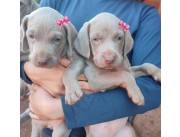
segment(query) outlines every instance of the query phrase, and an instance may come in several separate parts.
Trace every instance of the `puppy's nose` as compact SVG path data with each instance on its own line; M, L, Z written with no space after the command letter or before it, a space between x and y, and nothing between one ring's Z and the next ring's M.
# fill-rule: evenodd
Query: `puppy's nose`
M107 51L103 52L103 57L106 64L110 64L114 62L116 54L111 51Z
M44 58L39 58L37 61L38 65L43 66L43 65L47 65L48 63L48 59Z
M47 65L47 62L45 61L43 62L38 62L39 67L40 66L44 66Z

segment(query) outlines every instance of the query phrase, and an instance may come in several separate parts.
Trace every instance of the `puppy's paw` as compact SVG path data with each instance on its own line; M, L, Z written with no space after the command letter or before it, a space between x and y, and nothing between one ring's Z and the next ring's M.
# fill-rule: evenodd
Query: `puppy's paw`
M144 100L144 96L143 95L138 93L139 94L134 94L136 95L132 96L132 101L136 104L140 106L144 105L145 101Z
M143 94L142 94L140 89L138 87L134 87L136 88L133 88L131 92L130 91L131 94L128 93L128 94L134 104L135 103L137 105L141 106L144 105L145 102Z
M152 76L154 79L155 80L159 82L161 82L161 71L159 70L155 72L152 74Z
M75 104L76 102L80 100L80 99L83 95L83 93L79 86L74 86L74 88L72 87L67 89L65 93L65 103L71 105Z
M147 71L147 74L152 76L154 80L159 81L157 82L161 82L161 69L154 65L150 63L145 63L142 65L142 69L143 68L146 73Z

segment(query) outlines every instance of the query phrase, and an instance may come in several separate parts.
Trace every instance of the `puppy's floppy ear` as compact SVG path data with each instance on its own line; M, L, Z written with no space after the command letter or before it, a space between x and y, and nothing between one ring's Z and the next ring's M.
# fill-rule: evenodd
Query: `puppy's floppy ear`
M30 52L29 51L29 46L26 35L27 25L29 16L27 14L23 19L22 24L21 22L21 26L20 30L21 28L20 33L20 51L24 53Z
M133 46L133 44L134 42L130 32L128 31L124 33L125 37L124 35L124 52L123 50L125 56L126 55L131 51L131 50Z
M71 23L67 24L64 25L64 26L66 33L67 40L68 44L67 54L70 58L72 56L73 52L73 48L74 42L77 36L77 31L73 24Z
M78 35L77 39L75 41L75 48L78 53L84 57L88 59L89 59L90 55L90 46L89 33L89 29L90 25L89 22L86 22L82 27L79 32Z

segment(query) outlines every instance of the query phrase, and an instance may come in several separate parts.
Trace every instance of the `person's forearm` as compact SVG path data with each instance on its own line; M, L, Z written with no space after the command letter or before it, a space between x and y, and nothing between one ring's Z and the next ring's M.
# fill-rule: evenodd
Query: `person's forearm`
M116 89L102 93L97 93L88 95L84 95L84 96L78 103L73 106L66 105L64 102L64 97L62 97L62 103L66 121L69 128L74 128L95 124L112 120L119 118L122 118L127 116L131 116L137 114L139 114L157 107L160 105L160 96L161 98L160 89L160 85L156 83L151 78L147 77L140 77L142 78L137 78L137 83L141 90L145 98L145 105L143 106L138 106L132 103L131 101L128 97L126 92L122 89Z
M25 62L23 61L24 62L20 62L20 75L21 79L25 81L26 83L31 84L32 84L32 82L28 77L25 72L24 68Z

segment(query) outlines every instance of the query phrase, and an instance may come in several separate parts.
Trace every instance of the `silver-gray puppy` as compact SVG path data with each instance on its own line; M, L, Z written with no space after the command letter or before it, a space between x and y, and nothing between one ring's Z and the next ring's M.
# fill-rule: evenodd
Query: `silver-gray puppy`
M80 54L82 58L78 60L73 61L71 65L69 70L66 71L64 81L66 89L66 100L68 104L72 104L79 100L82 95L82 92L80 88L76 78L80 73L84 73L89 83L94 89L101 90L112 88L119 86L125 88L127 91L128 95L136 105L144 105L144 99L142 94L140 90L135 81L135 77L143 75L151 75L156 80L160 81L160 69L154 65L149 63L141 64L143 65L131 67L128 59L127 54L131 51L133 44L133 39L129 31L123 31L119 26L120 19L113 15L109 13L103 13L99 14L89 21L85 23L81 29L75 42L75 50Z
M22 22L21 27L21 52L29 52L29 59L35 66L40 67L45 67L49 68L59 64L60 59L65 57L69 59L72 55L72 48L74 41L75 40L77 36L77 32L73 25L70 22L60 26L57 23L58 20L64 18L60 13L53 9L48 7L44 7L38 9L34 11L30 14L25 16ZM64 126L64 122L56 120L50 122L37 120L32 119L32 132L31 136L34 137L40 137L42 128L46 127L49 128L49 127L53 129L53 137L66 137L68 136L70 131L67 128L65 124Z
M79 74L83 73L87 79L89 84L96 90L103 91L108 89L117 87L121 87L126 89L128 95L135 104L140 105L144 105L144 98L142 93L135 81L135 77L145 75L151 75L155 80L159 81L161 80L160 69L153 64L147 63L137 66L131 67L128 59L127 55L131 50L133 46L133 39L129 31L126 31L120 28L119 24L121 20L115 16L109 13L100 13L92 19L84 24L80 30L77 38L75 42L75 49L81 57L73 61L69 68L65 73L63 80L65 87L65 97L66 103L71 105L75 103L80 99L83 93L76 78L80 75ZM135 136L131 128L126 125L127 118L112 121L86 127L87 135L89 137L131 137ZM109 131L109 129L114 129L113 131Z

